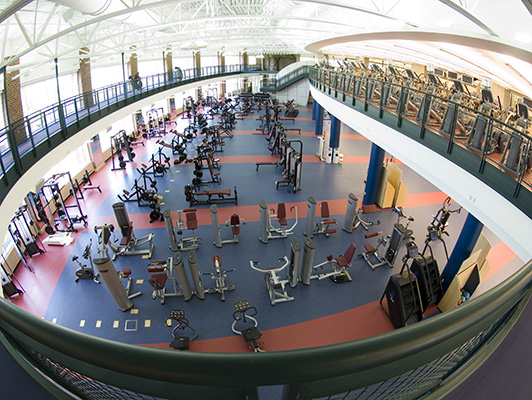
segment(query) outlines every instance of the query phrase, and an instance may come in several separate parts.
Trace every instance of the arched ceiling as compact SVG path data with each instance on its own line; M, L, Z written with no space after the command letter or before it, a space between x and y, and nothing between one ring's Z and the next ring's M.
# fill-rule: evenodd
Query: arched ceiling
M20 59L20 66L8 68L20 69L22 73L56 59L78 61L80 48L87 47L92 62L122 54L129 55L135 45L135 52L146 59L155 54L160 60L160 54L170 48L175 56L190 55L192 51L201 50L202 55L215 55L222 50L227 54L238 54L246 50L250 54L306 54L312 43L334 38L378 32L424 32L449 33L490 39L532 52L532 20L530 0L261 0L35 0L0 0L0 25L2 65L6 65L15 59ZM361 40L356 40L356 45L347 43L331 48L331 52L359 53ZM408 43L394 53L388 48L384 57L398 59L413 49ZM519 65L515 68L527 81L532 81L532 74ZM378 45L377 40L372 39L366 50ZM513 64L510 58L502 64ZM313 47L314 51L330 51ZM422 53L424 49L416 48L415 52ZM439 62L437 58L432 58L436 66ZM435 57L427 53L426 58Z

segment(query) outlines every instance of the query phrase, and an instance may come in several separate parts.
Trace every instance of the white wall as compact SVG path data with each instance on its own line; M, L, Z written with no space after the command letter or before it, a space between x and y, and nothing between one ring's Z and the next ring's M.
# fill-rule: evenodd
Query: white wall
M285 103L286 101L294 99L296 104L302 106L306 106L308 102L310 90L310 84L308 79L302 79L277 93L276 96L280 103Z

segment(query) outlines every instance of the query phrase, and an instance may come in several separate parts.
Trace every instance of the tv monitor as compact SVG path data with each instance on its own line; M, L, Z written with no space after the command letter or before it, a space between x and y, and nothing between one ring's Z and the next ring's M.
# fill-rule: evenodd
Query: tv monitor
M450 72L450 70L447 74L447 77L450 79L457 79L458 75L456 72Z

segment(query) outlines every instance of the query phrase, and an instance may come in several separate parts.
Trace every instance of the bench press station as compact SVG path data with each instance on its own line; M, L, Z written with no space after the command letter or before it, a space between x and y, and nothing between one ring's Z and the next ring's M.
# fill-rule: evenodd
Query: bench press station
M231 197L231 189L211 190L202 190L194 191L194 185L186 185L184 189L186 202L189 202L190 206L197 205L215 204L224 203L233 203L238 204L238 199L236 185L234 188L234 197ZM196 196L207 196L207 199L200 199Z

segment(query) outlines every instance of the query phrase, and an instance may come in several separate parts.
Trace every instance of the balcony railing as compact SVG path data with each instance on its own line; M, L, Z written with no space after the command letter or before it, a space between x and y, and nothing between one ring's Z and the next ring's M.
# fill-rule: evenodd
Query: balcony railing
M238 65L213 66L181 70L158 74L118 83L72 97L26 116L21 120L12 122L11 126L0 129L0 203L14 183L33 165L44 155L59 144L93 122L126 105L150 96L158 92L205 79L237 74L245 72L255 72L260 71L260 65Z
M79 398L149 399L200 398L233 399L259 399L259 387L273 385L282 387L284 400L326 397L357 399L409 399L426 397L454 382L461 372L475 367L506 334L530 298L532 281L532 261L510 277L491 290L450 311L401 329L364 339L322 347L279 352L226 354L177 352L115 342L70 330L36 317L4 300L0 300L0 339L33 374L35 378L60 398L72 398L70 394ZM490 167L509 177L510 181L528 190L526 171L510 168L503 159L504 151L499 159L489 152L470 149L451 129L448 136L430 125L429 116L421 117L421 121L412 120L406 109L395 111L367 96L351 96L353 85L361 78L344 76L344 86L338 74L315 69L311 73L313 86L390 125L453 158L461 155L460 149L484 161L484 171ZM93 96L94 105L80 109L92 114L112 103L115 108L126 103L123 98L137 95L130 88L119 95L121 83L99 92L103 96ZM142 90L159 89L160 78L145 79ZM45 129L49 124L43 124L43 143L64 130ZM40 114L48 122L59 116L51 109ZM426 93L398 85L399 96L409 90L423 97ZM518 135L511 125L496 125L512 135ZM435 96L433 100L454 104L441 97ZM40 147L32 143L28 155ZM510 194L518 199L525 190ZM442 136L442 140L433 140L432 135ZM517 136L526 143L527 135ZM478 165L463 165L470 170ZM474 114L475 110L461 109ZM407 102L398 100L405 107Z

